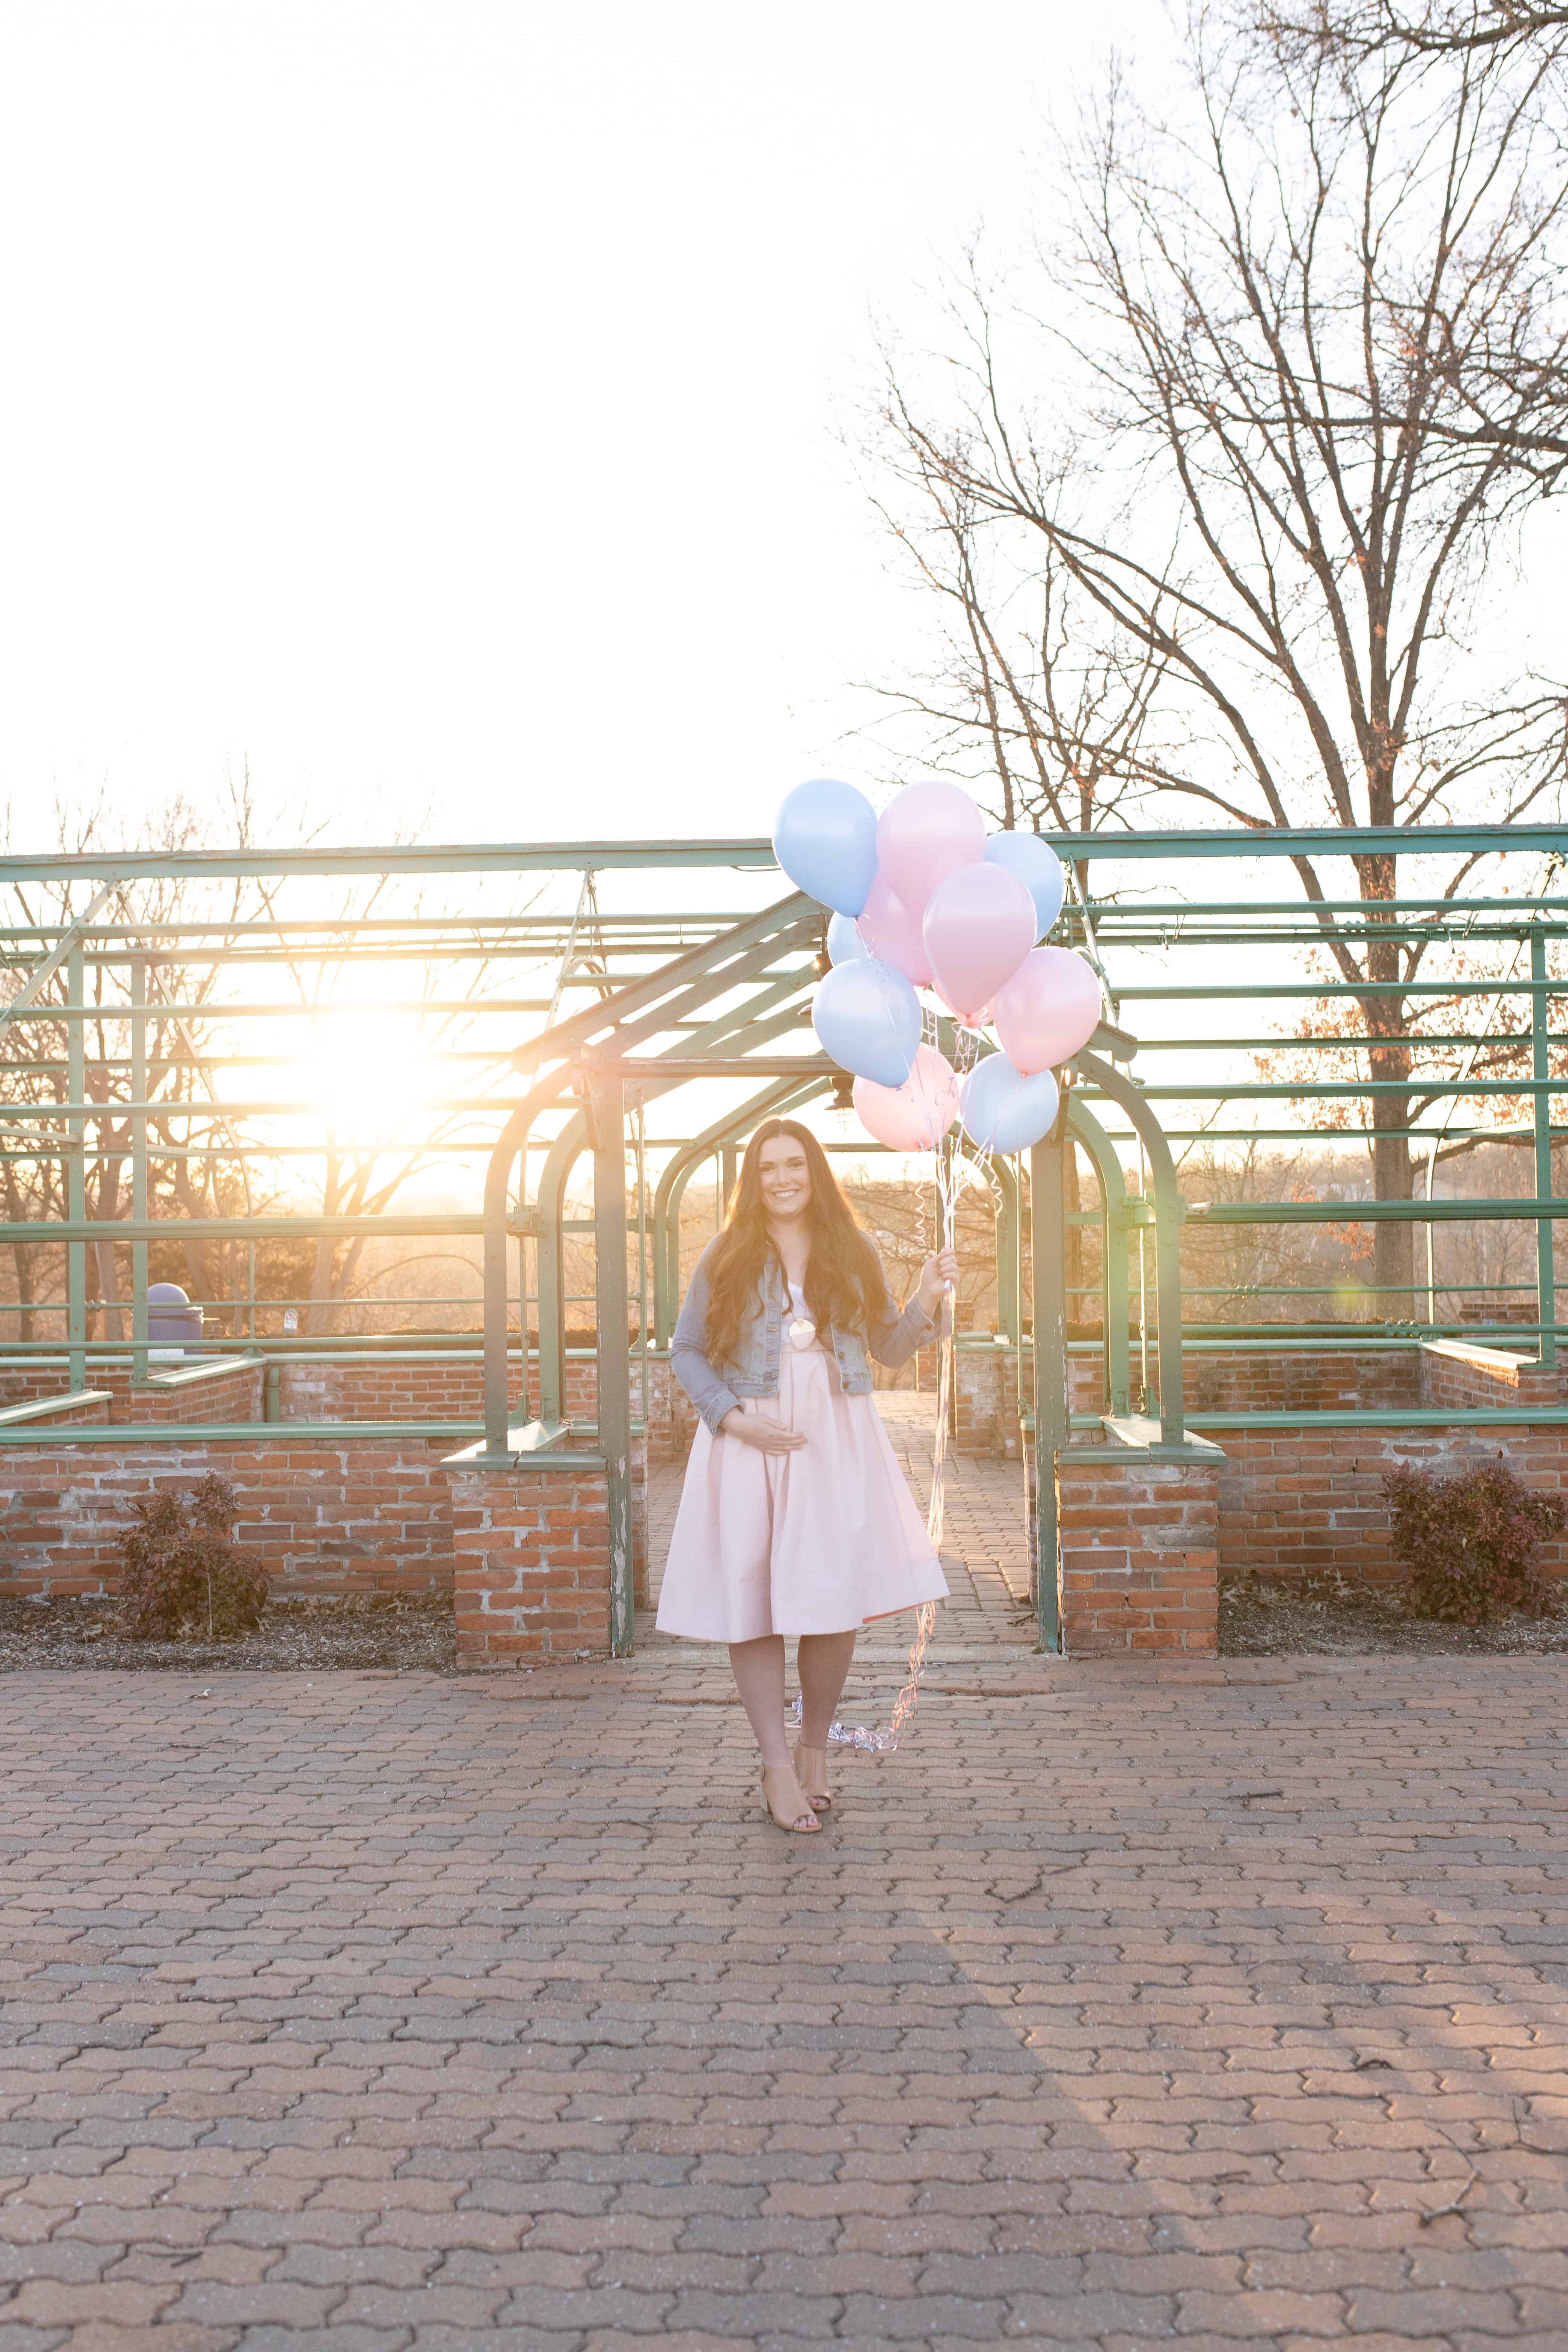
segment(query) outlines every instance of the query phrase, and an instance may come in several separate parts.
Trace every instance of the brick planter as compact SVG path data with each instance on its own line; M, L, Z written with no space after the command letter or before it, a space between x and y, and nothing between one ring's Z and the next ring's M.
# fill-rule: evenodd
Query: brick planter
M466 1453L447 1464L452 1503L455 1605L458 1657L469 1666L509 1666L539 1659L608 1654L610 1643L610 1567L607 1479L604 1456L577 1451L517 1456L512 1463L493 1468Z
M608 1485L605 1456L589 1445L570 1442L536 1451L520 1450L497 1465L485 1460L482 1445L467 1449L444 1464L450 1493L458 1654L468 1665L503 1666L554 1658L608 1654L612 1640ZM648 1605L647 1444L635 1438L630 1459L634 1607Z
M153 1366L145 1383L133 1384L129 1369L110 1366L103 1370L100 1383L113 1395L112 1423L132 1425L173 1425L234 1424L261 1422L264 1366L257 1358L196 1360L184 1365Z
M1212 1656L1217 1654L1218 1488L1221 1460L1214 1447L1184 1449L1179 1459L1156 1459L1158 1450L1118 1445L1064 1449L1056 1459L1060 1535L1060 1592L1064 1651L1069 1655L1131 1653Z

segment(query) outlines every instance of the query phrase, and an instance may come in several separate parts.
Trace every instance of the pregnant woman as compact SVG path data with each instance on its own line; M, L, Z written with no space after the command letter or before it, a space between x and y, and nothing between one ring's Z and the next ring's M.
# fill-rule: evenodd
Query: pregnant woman
M857 1223L816 1137L795 1120L770 1119L750 1138L723 1230L707 1248L695 1272L673 1336L671 1366L700 1416L662 1584L658 1625L679 1637L727 1643L735 1681L761 1752L763 1793L773 1821L784 1830L810 1834L827 1804L827 1738L861 1624L948 1595L944 1576L874 1405L868 1356L897 1368L928 1339L959 1266L951 1249L927 1259L916 1296L900 1315L891 1307L878 1251ZM797 1637L803 1725L793 1759L784 1732L784 1637Z

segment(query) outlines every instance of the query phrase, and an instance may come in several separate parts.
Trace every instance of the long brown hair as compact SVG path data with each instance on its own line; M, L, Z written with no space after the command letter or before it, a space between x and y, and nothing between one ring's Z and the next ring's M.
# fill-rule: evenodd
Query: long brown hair
M745 1309L753 1298L760 1305L764 1267L778 1254L770 1235L761 1186L761 1147L778 1137L789 1137L804 1147L812 1194L806 1215L811 1247L804 1286L807 1310L824 1335L829 1324L865 1337L870 1319L882 1319L889 1309L886 1285L876 1248L858 1226L817 1139L794 1119L773 1118L763 1122L749 1138L721 1236L710 1262L706 1349L710 1362L733 1361Z

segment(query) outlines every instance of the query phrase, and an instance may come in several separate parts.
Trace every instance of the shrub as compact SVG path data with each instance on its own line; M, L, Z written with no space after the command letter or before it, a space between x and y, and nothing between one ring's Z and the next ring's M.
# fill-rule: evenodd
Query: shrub
M1566 1512L1560 1497L1533 1493L1501 1462L1444 1478L1426 1471L1398 1467L1385 1474L1383 1487L1392 1513L1392 1542L1394 1555L1409 1571L1408 1603L1418 1616L1476 1625L1486 1623L1512 1609L1539 1616L1551 1611L1550 1591L1535 1562L1541 1541L1563 1531Z
M135 1502L138 1524L121 1538L121 1592L126 1604L125 1630L132 1639L174 1638L185 1634L212 1639L231 1638L257 1627L268 1593L265 1577L253 1557L233 1540L239 1507L233 1487L211 1474L194 1490L180 1497L165 1493Z

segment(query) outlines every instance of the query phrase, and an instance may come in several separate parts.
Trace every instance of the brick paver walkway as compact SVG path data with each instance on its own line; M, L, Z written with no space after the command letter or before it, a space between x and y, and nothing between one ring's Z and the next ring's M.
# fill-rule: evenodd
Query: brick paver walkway
M1027 2336L1063 2346L1483 2347L1568 2344L1568 1854L1561 1661L1238 1661L1226 1667L1070 1666L950 1640L907 1747L885 1765L847 1762L833 1824L816 1840L786 1840L754 1808L742 1719L702 1654L654 1647L633 1664L488 1677L26 1675L2 1682L5 2018L0 2074L0 2352L289 2352L630 2351L651 2337L697 2352L809 2345L975 2347Z

